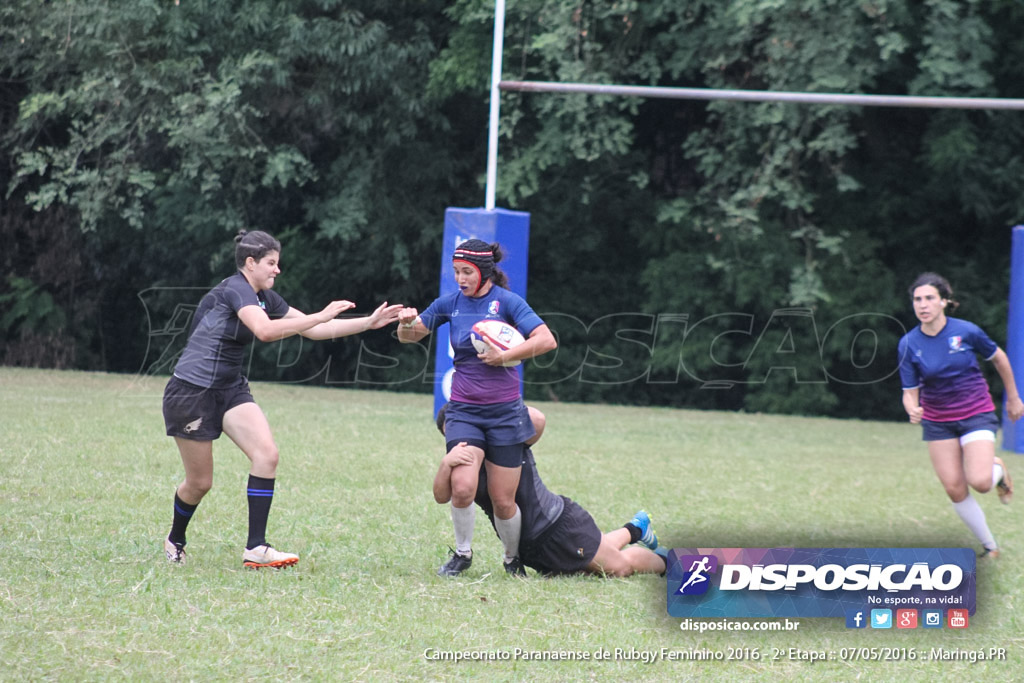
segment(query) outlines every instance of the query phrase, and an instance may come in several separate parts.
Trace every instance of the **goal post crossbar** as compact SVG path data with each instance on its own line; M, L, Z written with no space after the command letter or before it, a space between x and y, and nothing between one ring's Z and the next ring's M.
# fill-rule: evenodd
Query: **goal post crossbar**
M588 94L670 99L797 103L832 105L953 109L1001 110L1024 110L1024 99L939 96L911 96L743 90L645 86L535 81L502 81L497 85L503 91L541 92L567 94Z

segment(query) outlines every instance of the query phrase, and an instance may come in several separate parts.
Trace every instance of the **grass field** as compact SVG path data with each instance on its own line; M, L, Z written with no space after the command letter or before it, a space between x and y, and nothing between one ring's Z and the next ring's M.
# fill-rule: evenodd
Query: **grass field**
M979 497L1004 553L997 563L979 568L977 610L967 630L853 631L840 619L802 619L798 632L686 632L666 612L665 580L656 576L516 580L501 571L499 544L482 514L477 520L476 561L466 577L447 581L434 576L452 538L446 508L433 503L429 487L444 445L431 424L431 397L310 387L254 384L254 394L268 415L282 454L268 539L303 558L296 567L281 571L243 571L240 556L245 537L247 460L225 437L215 445L215 484L190 525L187 567L167 566L160 546L170 524L172 494L183 473L172 440L163 435L160 402L163 379L0 368L0 679L9 680L581 680L761 680L768 676L796 681L1021 680L1024 638L1021 504L1001 506L994 494ZM540 402L549 429L534 451L547 486L582 503L605 530L620 526L641 506L652 512L662 544L672 547L918 547L977 546L953 511L933 474L917 428L904 424ZM564 650L757 650L760 661L643 661L614 656L606 661L434 661L429 652L453 650L513 656L515 649L541 654ZM1005 647L1006 661L817 662L789 657L790 647L805 653L857 647L971 650ZM1024 459L1003 454L1022 482Z

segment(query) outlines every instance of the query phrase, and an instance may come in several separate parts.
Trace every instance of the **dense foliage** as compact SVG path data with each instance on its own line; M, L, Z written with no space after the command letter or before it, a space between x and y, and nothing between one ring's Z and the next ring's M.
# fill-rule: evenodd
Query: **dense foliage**
M243 225L268 229L284 242L281 291L294 306L312 310L332 298L353 298L364 312L386 298L423 307L435 293L444 207L481 205L493 5L483 0L436 2L161 0L110 3L99 0L10 0L0 7L0 234L4 239L0 363L125 371L165 372L195 296L231 271L230 238ZM505 92L502 102L498 205L531 212L530 300L561 338L557 356L527 368L529 397L874 417L900 415L895 345L912 321L904 288L920 270L937 270L951 279L964 305L959 312L1005 342L1010 229L1023 217L1024 113L666 100ZM823 92L1024 97L1023 7L1009 0L634 1L518 0L508 6L504 63L506 79ZM256 377L426 390L425 352L397 346L385 330L360 340L264 346Z

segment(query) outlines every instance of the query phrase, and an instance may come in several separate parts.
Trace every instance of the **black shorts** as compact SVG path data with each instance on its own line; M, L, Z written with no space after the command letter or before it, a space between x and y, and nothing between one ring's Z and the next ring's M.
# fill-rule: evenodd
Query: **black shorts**
M565 505L562 513L553 525L538 538L529 542L520 542L520 557L524 564L545 575L555 575L574 574L584 571L597 554L603 535L591 515L576 502L562 495Z
M172 376L165 388L163 400L163 413L167 435L198 441L211 441L217 439L222 432L222 422L224 414L230 409L242 404L254 402L247 380L242 378L241 383L225 389L200 387Z

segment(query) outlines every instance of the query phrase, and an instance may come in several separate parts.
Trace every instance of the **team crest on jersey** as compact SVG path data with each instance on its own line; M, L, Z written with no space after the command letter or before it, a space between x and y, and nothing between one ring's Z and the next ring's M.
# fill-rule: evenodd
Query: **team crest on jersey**
M500 302L497 300L492 300L488 307L488 316L497 316L500 306Z
M962 351L962 337L958 335L956 336L952 336L948 338L948 342L950 353L954 353Z

